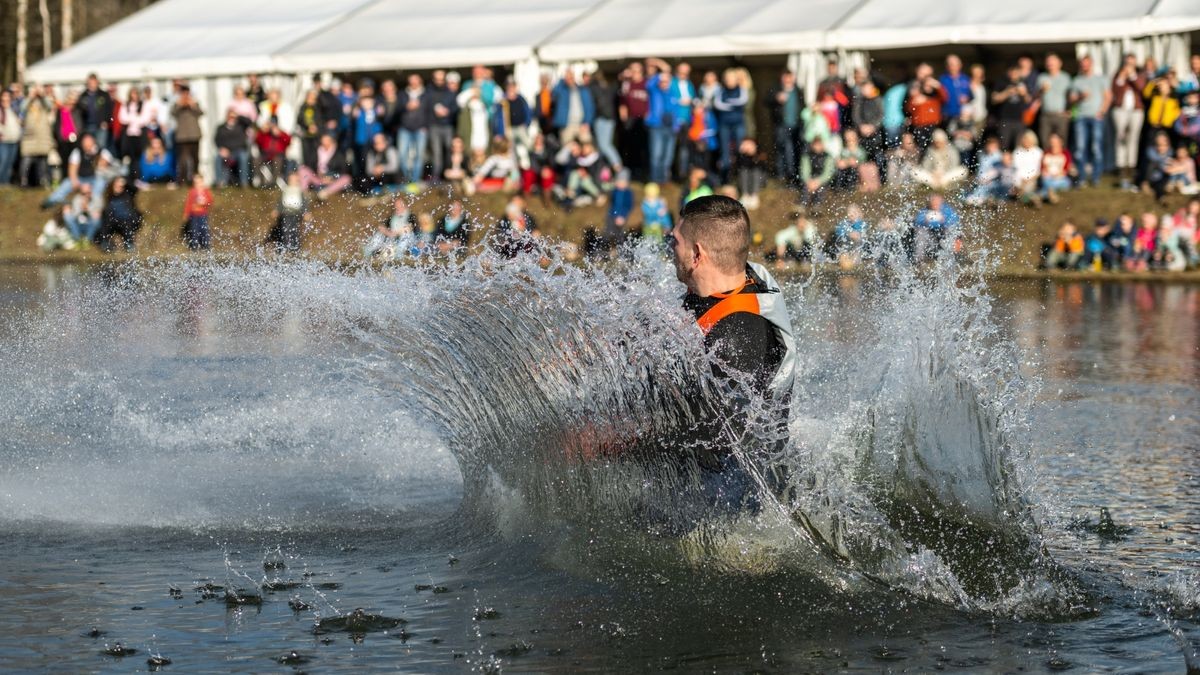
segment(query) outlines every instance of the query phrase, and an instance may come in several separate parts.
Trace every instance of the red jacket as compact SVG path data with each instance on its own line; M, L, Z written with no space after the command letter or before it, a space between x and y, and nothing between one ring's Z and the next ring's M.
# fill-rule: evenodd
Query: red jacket
M922 101L917 102L911 94L905 104L906 111L909 115L913 126L920 127L935 126L941 124L941 113L944 102L949 98L943 87L937 87L932 95L924 96Z
M258 130L255 141L260 150L261 155L263 160L269 162L284 154L287 150L291 143L291 136L281 130L276 135L264 130Z

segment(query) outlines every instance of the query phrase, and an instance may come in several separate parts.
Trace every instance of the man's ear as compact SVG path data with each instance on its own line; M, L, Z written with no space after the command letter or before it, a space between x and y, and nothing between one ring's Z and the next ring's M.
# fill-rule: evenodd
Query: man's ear
M708 254L706 248L699 242L693 242L692 246L693 252L693 264L698 264L702 259L706 259Z

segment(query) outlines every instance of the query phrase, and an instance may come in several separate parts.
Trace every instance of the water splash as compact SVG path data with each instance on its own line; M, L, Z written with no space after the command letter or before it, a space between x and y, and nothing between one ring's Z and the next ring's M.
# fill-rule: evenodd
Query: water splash
M641 248L609 268L571 266L549 251L549 264L532 256L505 261L486 255L452 263L346 270L309 262L151 262L125 266L56 296L40 314L21 316L4 331L10 359L0 370L9 386L0 407L15 426L3 449L19 462L0 479L0 505L16 517L123 524L203 524L234 519L289 528L318 512L410 508L423 491L435 499L461 480L467 511L487 528L503 524L584 539L630 560L741 571L792 569L834 589L898 588L922 598L976 610L1009 611L1023 599L1075 593L1044 553L1028 486L1031 467L1022 435L1033 386L1017 376L1018 352L996 331L979 271L944 260L924 274L900 265L860 279L854 307L820 282L785 290L800 333L802 364L786 444L755 424L738 433L737 459L758 478L759 514L715 517L693 508L698 473L686 459L691 438L737 383L718 382L666 261ZM762 410L751 400L749 420Z

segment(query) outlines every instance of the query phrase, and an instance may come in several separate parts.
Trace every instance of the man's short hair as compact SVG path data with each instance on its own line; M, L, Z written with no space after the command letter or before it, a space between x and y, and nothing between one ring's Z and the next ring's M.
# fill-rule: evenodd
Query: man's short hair
M702 243L712 256L714 263L721 271L732 274L742 271L746 267L751 241L750 220L745 208L738 200L725 196L714 195L696 198L685 205L680 214L680 230L688 241Z

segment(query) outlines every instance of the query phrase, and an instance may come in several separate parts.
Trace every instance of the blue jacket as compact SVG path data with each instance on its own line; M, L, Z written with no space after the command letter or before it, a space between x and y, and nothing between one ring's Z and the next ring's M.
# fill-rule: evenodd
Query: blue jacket
M358 146L370 145L375 135L383 132L382 122L377 112L373 110L366 110L360 107L355 109L353 120L354 144Z
M717 122L722 125L744 124L744 113L748 100L748 96L743 88L739 86L731 89L722 86L714 98L713 107L716 112Z
M969 102L973 97L969 77L962 73L955 77L951 77L948 73L944 73L939 79L941 85L946 92L947 99L942 106L943 119L950 119L958 117L963 107L959 97L965 96Z
M571 94L571 88L567 86L565 82L560 81L552 91L553 123L555 127L560 128L567 126ZM577 85L575 88L579 95L583 109L583 123L591 125L595 117L595 103L590 90Z
M519 94L515 100L505 99L495 105L492 117L492 131L494 136L506 136L508 131L505 126L504 105L508 103L508 120L511 125L516 128L528 127L532 120L532 111L527 100Z
M647 115L645 119L645 125L649 128L656 128L669 127L676 132L681 128L687 117L679 117L678 112L680 105L680 98L676 89L669 89L664 92L656 85L652 88L648 88L649 106Z
M943 203L941 209L937 212L941 217L936 217L934 211L927 207L922 209L917 215L915 219L915 223L916 227L934 230L946 229L947 230L956 228L960 222L960 218L956 211L947 204Z

